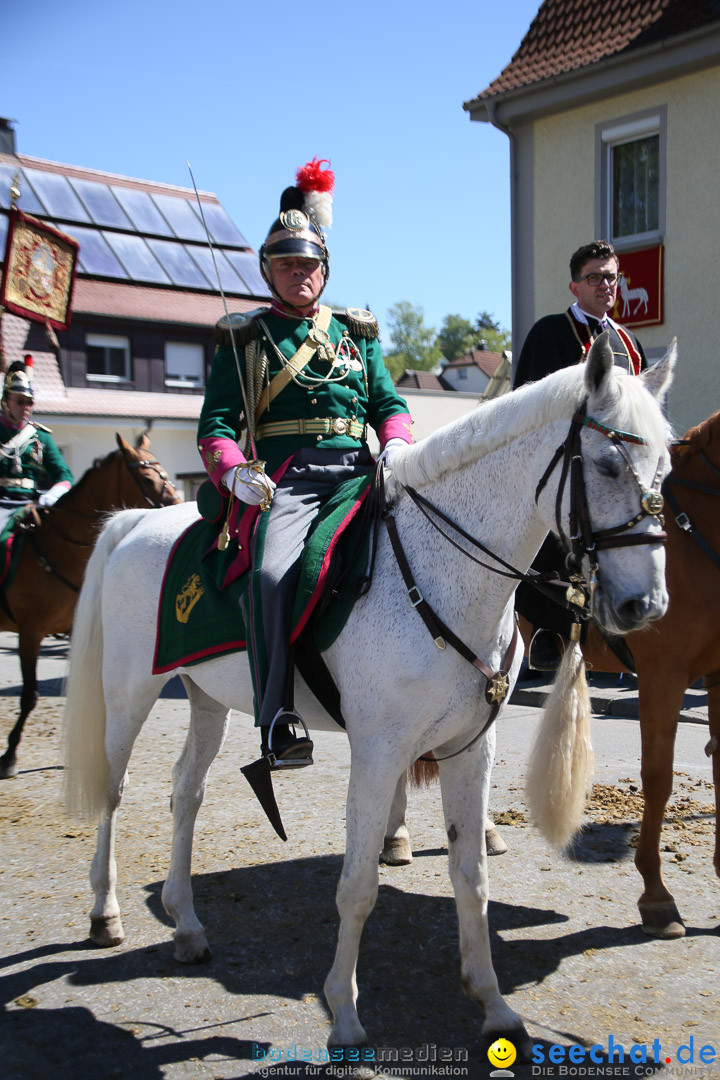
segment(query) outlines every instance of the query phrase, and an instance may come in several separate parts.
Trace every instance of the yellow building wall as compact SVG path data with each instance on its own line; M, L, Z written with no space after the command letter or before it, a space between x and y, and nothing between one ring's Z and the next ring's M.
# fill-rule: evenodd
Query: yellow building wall
M670 417L679 434L720 407L718 318L720 279L720 67L537 121L534 127L534 317L561 310L573 300L568 290L570 253L595 236L595 125L667 105L667 207L666 211L664 325L639 328L637 334L646 350L664 351L673 335L678 338L679 362L669 406Z

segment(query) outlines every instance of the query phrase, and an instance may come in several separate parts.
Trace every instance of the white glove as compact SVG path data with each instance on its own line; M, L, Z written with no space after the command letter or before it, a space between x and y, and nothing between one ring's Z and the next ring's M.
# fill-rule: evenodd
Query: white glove
M68 481L63 481L55 484L48 490L40 495L37 501L38 507L50 507L57 501L59 497L69 490L71 486Z
M276 485L270 477L263 473L261 479L256 468L252 468L248 465L242 465L228 470L223 476L223 484L239 499L249 505L259 505L274 492Z
M405 440L396 437L389 439L380 455L378 460L383 462L386 468L391 469L392 459L400 448L408 445Z

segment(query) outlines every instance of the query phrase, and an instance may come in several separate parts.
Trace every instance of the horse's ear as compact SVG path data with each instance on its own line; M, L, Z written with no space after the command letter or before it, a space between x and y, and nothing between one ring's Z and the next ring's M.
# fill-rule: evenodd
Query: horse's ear
M127 441L118 433L116 433L116 439L118 447L123 453L132 453L132 449Z
M148 450L150 446L150 439L148 435L147 431L143 431L136 439L136 449L144 450Z
M667 351L661 360L647 369L640 377L646 387L659 401L663 402L671 384L677 359L677 339L673 338Z
M608 377L614 366L613 354L609 342L609 331L604 331L595 341L590 350L585 366L585 385L590 395L597 392Z

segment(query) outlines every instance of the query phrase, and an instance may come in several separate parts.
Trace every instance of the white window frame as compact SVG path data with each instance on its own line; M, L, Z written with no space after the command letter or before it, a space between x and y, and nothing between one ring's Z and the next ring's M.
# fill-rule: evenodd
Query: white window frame
M191 388L203 388L205 384L205 349L201 343L165 341L165 383L167 387L180 389ZM190 350L194 351L197 361L197 377L193 376L189 371L183 372L182 367L189 368L194 365L189 365L180 364L180 372L169 373L169 351L174 349L179 350L189 355ZM177 361L170 361L174 365Z
M596 232L598 237L610 239L617 251L637 249L663 242L665 233L667 181L667 106L662 105L654 109L596 124ZM614 149L619 146L645 138L652 135L659 135L658 168L658 229L631 235L615 236L613 228L613 183Z
M116 383L130 382L131 360L130 339L123 336L92 333L86 333L85 338L86 347L90 346L104 348L123 349L125 353L125 376L119 376L108 373L100 374L86 371L86 379L91 382Z

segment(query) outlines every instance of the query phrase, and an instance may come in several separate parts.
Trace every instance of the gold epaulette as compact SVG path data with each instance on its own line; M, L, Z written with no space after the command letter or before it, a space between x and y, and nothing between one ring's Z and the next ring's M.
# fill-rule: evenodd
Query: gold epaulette
M376 339L379 335L379 327L376 318L369 310L356 308L350 308L333 312L334 316L347 325L353 337L360 337L368 339Z
M263 314L267 314L267 307L260 307L246 312L231 312L221 317L215 325L212 333L217 345L231 347L234 339L236 345L243 348L251 341L259 336L259 330L256 319Z
M52 429L44 425L33 419L30 423L37 429L46 433L50 434L52 433Z

